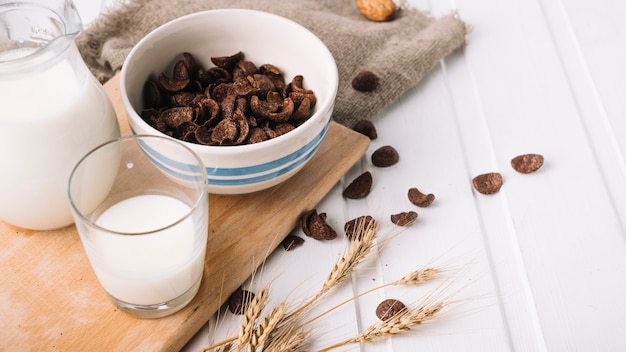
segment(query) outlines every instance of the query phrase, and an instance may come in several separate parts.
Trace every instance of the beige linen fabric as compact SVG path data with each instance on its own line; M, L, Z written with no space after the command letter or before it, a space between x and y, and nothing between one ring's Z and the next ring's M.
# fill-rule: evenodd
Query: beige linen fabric
M468 26L454 14L438 18L431 17L415 9L402 9L391 22L373 22L360 15L354 0L132 0L128 3L107 13L99 18L78 36L77 43L86 63L101 82L105 82L119 71L128 53L141 38L161 24L190 13L217 8L247 8L269 12L291 19L312 31L328 46L336 61L339 73L339 88L333 116L334 120L350 127L359 119L371 119L406 91L414 85L445 56L464 44ZM380 83L376 91L365 93L356 91L351 86L351 79L362 70L372 71L380 77Z

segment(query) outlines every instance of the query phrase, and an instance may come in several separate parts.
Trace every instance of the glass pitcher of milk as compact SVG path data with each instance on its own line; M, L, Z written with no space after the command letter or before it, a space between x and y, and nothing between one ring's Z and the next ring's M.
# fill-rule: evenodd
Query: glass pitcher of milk
M24 228L38 230L58 229L73 223L67 195L67 186L70 173L74 166L85 153L106 141L120 137L119 127L113 107L102 87L85 65L73 40L82 28L82 22L72 1L56 0L32 0L28 1L0 0L0 219L10 224Z

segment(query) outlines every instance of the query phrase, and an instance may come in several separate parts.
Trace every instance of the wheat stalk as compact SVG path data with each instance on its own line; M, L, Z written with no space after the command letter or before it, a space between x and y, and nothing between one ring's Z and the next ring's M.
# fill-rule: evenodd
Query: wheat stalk
M253 332L255 328L256 321L267 302L269 294L269 290L267 288L263 288L258 292L248 304L244 313L243 319L239 329L237 341L237 351L241 351L250 341Z
M219 343L214 343L198 351L199 352L208 352L212 351L217 352L227 352L231 351L233 342L237 340L236 336L228 339L218 342Z
M413 312L406 310L386 321L375 324L371 326L363 332L351 340L351 342L368 343L380 340L385 337L397 335L397 334L411 330L415 326L420 325L433 318L445 305L442 301L429 306L420 308Z
M363 233L361 237L351 240L346 254L335 265L324 283L320 292L321 296L337 285L344 281L372 250L377 233L377 226L375 222L370 222L366 223L363 221L357 225L357 232Z
M374 287L358 294L330 308L317 316L314 317L305 322L304 325L310 324L346 304L375 291L391 286L402 285L407 285L416 286L424 283L434 278L439 273L443 271L443 270L435 268L428 268L424 269L419 269L412 272L395 281Z
M334 287L341 283L352 274L354 270L365 258L371 251L374 246L374 241L377 234L377 226L375 222L368 222L362 221L356 224L357 230L363 235L350 241L350 243L345 253L334 266L317 294L310 299L291 314L299 314L308 308Z
M402 285L410 285L415 286L426 282L430 280L443 271L443 270L431 267L423 269L416 270L391 283L385 285L383 286Z
M222 341L222 342L204 348L199 352L231 352L233 346L232 342L228 342ZM229 339L234 341L236 339Z
M289 318L286 324L280 327L268 342L264 350L263 351L273 352L294 351L298 351L302 350L304 345L308 338L309 332L299 325L296 320Z
M250 303L245 312L237 336L202 350L206 352L219 346L218 352L227 352L233 350L262 351L275 352L303 350L311 332L307 327L311 323L343 305L375 290L394 285L419 285L432 279L445 270L429 267L413 271L392 282L365 291L329 309L317 316L303 323L304 312L335 287L339 285L352 275L357 267L372 251L377 235L377 225L373 222L361 222L357 227L362 236L351 240L343 255L339 258L319 290L315 295L289 312L289 306L285 303L278 304L258 325L257 323L267 302L269 289L262 289ZM376 323L354 337L336 343L319 351L323 352L354 343L369 343L410 331L415 327L433 319L436 314L447 305L453 303L449 299L451 295L442 300L442 292L451 288L451 282L448 281L432 292L421 302L420 308L406 310L386 321Z
M263 319L262 323L258 325L250 339L250 345L263 351L266 343L270 340L279 324L283 322L286 315L287 309L287 305L284 303L282 303L277 306Z
M215 352L230 352L232 349L233 345L231 343L227 343L222 345L217 349L216 348Z
M370 343L378 341L386 337L394 336L411 331L415 327L424 323L434 318L444 307L453 303L452 297L457 294L459 289L453 290L455 283L451 280L447 280L422 298L421 303L416 305L420 308L403 310L388 320L379 322L370 326L362 332L355 336L320 350L318 352L326 352L339 347L354 343ZM423 279L429 275L415 275L419 272L424 272L424 270L411 273L396 281L399 282L416 282L418 277Z
M414 327L422 324L433 318L447 303L439 302L429 306L423 307L413 311L405 310L388 320L371 325L365 330L356 336L334 344L328 347L319 350L319 352L326 352L339 347L354 343L370 343L378 341L386 337L394 336L411 331Z

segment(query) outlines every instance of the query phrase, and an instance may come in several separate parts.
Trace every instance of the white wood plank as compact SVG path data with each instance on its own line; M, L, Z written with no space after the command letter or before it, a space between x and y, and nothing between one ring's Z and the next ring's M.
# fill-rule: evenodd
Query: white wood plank
M444 324L438 324L437 320L425 328L424 334L418 327L417 338L411 340L400 338L394 340L394 347L420 346L424 348L435 346L444 350L458 346L461 340L469 346L481 346L482 350L503 351L507 346L507 339L496 298L497 294L491 275L480 223L476 221L472 193L467 176L462 148L458 140L453 105L447 90L447 84L444 72L438 69L422 84L389 110L379 125L380 137L374 147L390 144L397 148L401 156L400 163L388 169L373 169L379 181L371 197L384 213L387 223L390 214L402 211L415 210L420 215L416 224L394 237L381 253L380 262L384 282L392 281L411 270L419 268L434 260L434 265L440 267L463 268L471 264L466 273L460 274L448 273L462 290L456 298L464 302L458 307L452 306L449 313L442 312ZM437 198L429 208L418 208L408 202L407 191L411 186L435 194ZM411 297L416 301L443 281L441 280L416 290L399 287L387 290L385 294Z
M626 133L626 121L616 109L626 108L625 99L615 99L614 88L604 92L608 84L607 79L616 79L612 84L617 85L621 76L626 77L626 69L621 65L605 63L615 57L626 56L626 46L621 45L621 40L606 32L608 27L616 31L614 13L621 13L618 7L610 14L604 11L607 24L599 25L602 12L597 11L584 11L586 18L592 17L592 25L586 27L580 18L576 19L569 15L580 16L581 9L567 11L562 2L546 2L544 7L555 38L554 43L558 50L571 87L572 93L575 97L577 106L594 154L615 211L615 216L621 223L623 232L626 222L626 160L626 151L623 137ZM591 34L573 28L587 28L590 27ZM598 61L596 51L602 52L603 61ZM626 14L626 3L620 3L621 9ZM578 26L574 27L573 20L578 21ZM608 8L606 3L597 5ZM599 46L597 42L606 42ZM626 34L626 26L622 27Z
M482 1L480 6L462 8L461 14L468 14L467 21L483 25L484 31L476 26L473 40L465 52L476 83L476 92L479 97L495 155L505 178L504 194L521 252L548 349L562 350L573 345L585 350L602 339L601 346L614 348L622 343L616 330L588 323L591 316L599 312L622 323L623 311L612 302L624 293L622 284L616 291L615 282L606 278L612 276L622 283L624 249L623 232L603 183L602 170L598 169L595 156L590 150L593 142L589 140L567 77L564 72L541 6L519 2L516 7ZM547 165L540 173L526 177L510 171L508 160L519 152L542 152L547 158ZM610 292L608 301L597 302L600 292ZM488 16L476 9L493 9ZM492 239L503 234L487 233Z
M617 0L586 1L582 0L567 0L569 1L546 2L546 10L553 12L560 11L565 13L569 23L562 23L557 16L552 22L555 31L569 31L570 42L575 39L579 52L570 54L582 56L586 65L583 72L593 82L587 82L582 84L574 83L575 87L583 87L590 84L595 91L595 98L604 110L597 120L605 119L609 121L597 121L603 124L608 124L609 133L613 132L617 135L614 142L618 144L623 160L626 153L626 141L623 137L626 132L626 102L619 87L626 81L626 69L623 64L626 59L626 46L623 41L626 36L626 23L622 20L626 14L626 2Z

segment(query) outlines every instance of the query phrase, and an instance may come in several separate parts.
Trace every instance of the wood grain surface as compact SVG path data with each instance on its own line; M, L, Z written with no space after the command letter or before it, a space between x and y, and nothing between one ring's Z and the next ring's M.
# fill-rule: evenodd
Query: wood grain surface
M39 351L43 350L64 351L178 351L205 323L220 307L232 291L238 288L249 276L295 227L302 212L314 207L364 153L369 144L369 139L332 121L328 133L318 151L301 171L285 183L261 192L240 196L225 196L209 195L209 240L203 280L198 294L188 306L172 316L153 320L136 319L118 310L108 299L92 271L74 226L54 231L40 232L17 228L0 221L0 351ZM117 76L104 86L116 109L123 134L129 133L126 118L119 95Z

